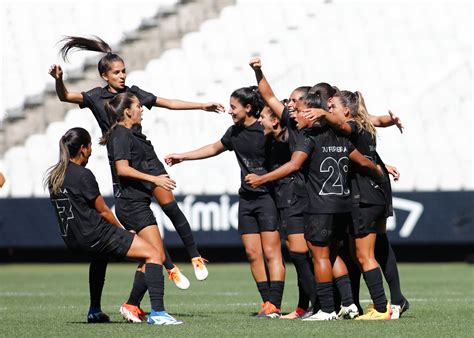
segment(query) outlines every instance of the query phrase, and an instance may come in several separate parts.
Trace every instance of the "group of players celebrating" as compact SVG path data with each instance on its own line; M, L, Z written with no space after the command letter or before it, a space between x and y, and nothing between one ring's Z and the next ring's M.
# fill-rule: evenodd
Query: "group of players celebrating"
M402 130L401 122L395 115L373 116L368 114L361 94L338 89L326 83L319 83L312 87L298 87L283 102L277 99L263 73L260 59L252 59L249 64L256 74L257 86L239 88L230 95L230 114L234 123L218 141L195 150L164 156L168 165L215 156L226 150L234 151L241 170L241 185L239 192L238 228L262 302L257 318L301 319L305 321L342 319L373 320L397 319L410 305L401 292L395 256L386 236L386 218L392 214L390 175L397 181L399 174L395 167L384 164L376 151L376 127L396 125ZM163 325L174 325L184 323L165 312L163 265L178 288L189 288L189 281L173 263L163 243L150 205L152 197L156 199L177 230L191 258L197 280L205 280L208 275L206 261L199 253L188 222L174 199L172 192L176 183L169 176L141 128L143 108L155 106L171 109L199 109L222 112L225 108L219 103L198 103L160 98L137 87L125 86L126 72L124 61L100 38L65 37L61 51L65 60L70 50L81 49L105 53L98 65L100 75L108 85L80 93L69 92L63 83L61 66L53 65L49 71L56 81L56 91L61 101L70 102L91 110L103 133L100 143L106 146L113 180L116 218L104 202L93 174L85 167L91 154L91 137L84 128L72 128L60 139L60 161L49 170L45 179L58 220L62 237L70 249L91 255L89 279L91 301L87 322L108 322L110 317L101 311L100 301L108 259L128 257L139 261L129 299L120 308L121 315L129 321ZM284 241L297 272L299 296L296 310L282 316L281 305L285 281L285 267L282 254L281 237ZM364 313L359 303L359 286L362 273L373 302ZM148 290L152 310L147 317L139 304ZM391 303L387 300L383 286L383 275L390 287Z

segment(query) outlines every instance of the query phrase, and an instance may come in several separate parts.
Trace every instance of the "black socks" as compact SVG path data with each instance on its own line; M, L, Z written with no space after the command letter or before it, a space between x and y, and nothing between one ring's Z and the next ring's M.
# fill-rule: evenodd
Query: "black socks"
M161 206L163 211L171 221L184 244L187 250L190 257L192 258L200 256L196 245L194 239L189 223L183 213L180 209L176 201L173 201L169 203Z
M152 263L147 263L145 266L145 277L146 283L149 293L151 307L153 311L164 311L164 287L163 266L158 264Z

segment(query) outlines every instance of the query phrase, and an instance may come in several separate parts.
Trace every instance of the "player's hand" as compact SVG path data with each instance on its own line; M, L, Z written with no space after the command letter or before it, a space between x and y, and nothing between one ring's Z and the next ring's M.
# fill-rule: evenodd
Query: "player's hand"
M225 111L225 109L223 105L219 103L209 102L207 103L203 103L201 109L205 111L220 113L224 113Z
M262 64L260 58L252 58L249 62L250 67L255 71L257 71L261 70Z
M3 173L0 172L0 187L1 189L4 184L5 182L5 177L4 177Z
M246 175L244 179L246 183L250 185L252 188L256 188L263 184L261 177L253 173L251 174Z
M153 183L157 186L169 191L173 190L176 186L176 182L170 178L168 174L162 174L164 175L155 176Z
M318 108L311 108L303 110L303 117L309 120L313 123L319 120L325 116L327 112L325 110Z
M57 80L62 78L63 74L63 73L62 69L60 65L53 64L50 68L48 72L53 78Z
M171 167L172 166L179 163L183 162L184 160L183 156L179 154L175 153L165 156L164 159L166 164Z
M404 126L403 125L399 117L394 114L391 110L388 110L389 114L394 124L397 126L401 133L403 133Z
M389 165L386 164L385 167L389 174L393 176L394 181L398 181L400 177L400 173L396 167Z

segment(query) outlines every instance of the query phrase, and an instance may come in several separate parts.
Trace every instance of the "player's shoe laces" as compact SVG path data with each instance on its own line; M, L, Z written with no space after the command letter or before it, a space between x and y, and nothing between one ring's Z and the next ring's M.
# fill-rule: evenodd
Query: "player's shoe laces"
M295 319L300 318L304 315L306 311L303 309L299 307L298 306L295 310L285 315L283 315L282 314L281 319Z
M335 311L334 311L330 313L322 312L324 311L320 310L318 312L306 318L302 319L304 321L318 321L335 320L337 319L337 315L336 315Z
M179 320L178 320L170 315L165 311L157 311L159 312L152 311L149 316L148 319L148 324L159 325L179 325L184 323L183 321Z
M205 263L209 261L201 257L195 257L193 258L192 259L192 264L194 268L194 272L197 280L201 281L205 280L208 276L208 270Z
M147 320L145 312L139 307L131 304L124 303L120 308L120 313L124 319L128 321L129 322L138 323L143 322Z
M379 312L373 307L369 307L367 313L365 314L355 318L355 320L390 320L391 318L391 312L392 312L390 303L388 301L387 303L386 312Z
M175 264L173 268L169 270L167 268L167 271L169 275L169 279L172 280L177 287L184 290L189 288L190 284L189 280L186 278L179 268L178 268Z
M404 299L401 305L396 305L392 304L391 306L392 312L391 319L399 319L403 313L409 309L409 302L405 299Z
M110 317L106 314L100 310L96 312L89 312L87 316L87 322L90 323L109 323L110 321Z
M338 320L347 319L353 319L358 316L359 316L359 312L357 306L354 304L352 304L346 307L341 305L341 308L338 314L337 313L337 318Z
M273 319L276 318L280 318L281 316L281 310L276 307L275 305L270 302L266 302L265 304L264 314L263 318Z

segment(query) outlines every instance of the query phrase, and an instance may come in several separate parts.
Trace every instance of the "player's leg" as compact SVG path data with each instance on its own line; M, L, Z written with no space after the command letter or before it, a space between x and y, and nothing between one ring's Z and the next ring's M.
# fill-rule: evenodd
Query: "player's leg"
M250 267L251 272L262 300L262 307L259 312L258 316L264 312L264 308L266 304L270 299L270 286L266 268L263 255L262 244L260 234L256 233L245 233L241 235L242 240ZM239 223L239 228L243 228L242 227Z
M184 244L192 262L196 278L201 281L206 279L208 275L208 271L205 263L206 261L200 254L195 243L194 238L189 223L184 214L179 207L172 192L156 186L153 191L154 196L162 208L163 211L171 221Z
M391 246L386 233L386 219L382 219L377 222L377 236L375 244L375 257L379 264L390 290L392 313L392 319L398 319L409 307L409 303L402 293L396 258L395 254Z
M260 234L264 256L269 272L270 290L269 309L266 310L267 317L274 318L281 316L281 305L284 288L285 278L285 268L283 261L281 250L281 244L279 232L276 230L271 231L262 231Z
M164 254L163 250L160 251L156 246L149 243L139 236L134 236L132 243L127 253L127 257L142 260L145 262L144 267L145 280L149 294L152 311L149 316L148 321L149 324L165 325L174 325L181 324L184 322L177 320L165 311L164 300L164 283L163 270Z
M104 284L105 280L106 271L108 260L104 258L98 257L94 257L91 261L89 268L89 281L90 301L90 305L88 313L87 320L90 323L99 323L110 322L110 317L101 310L101 297Z

